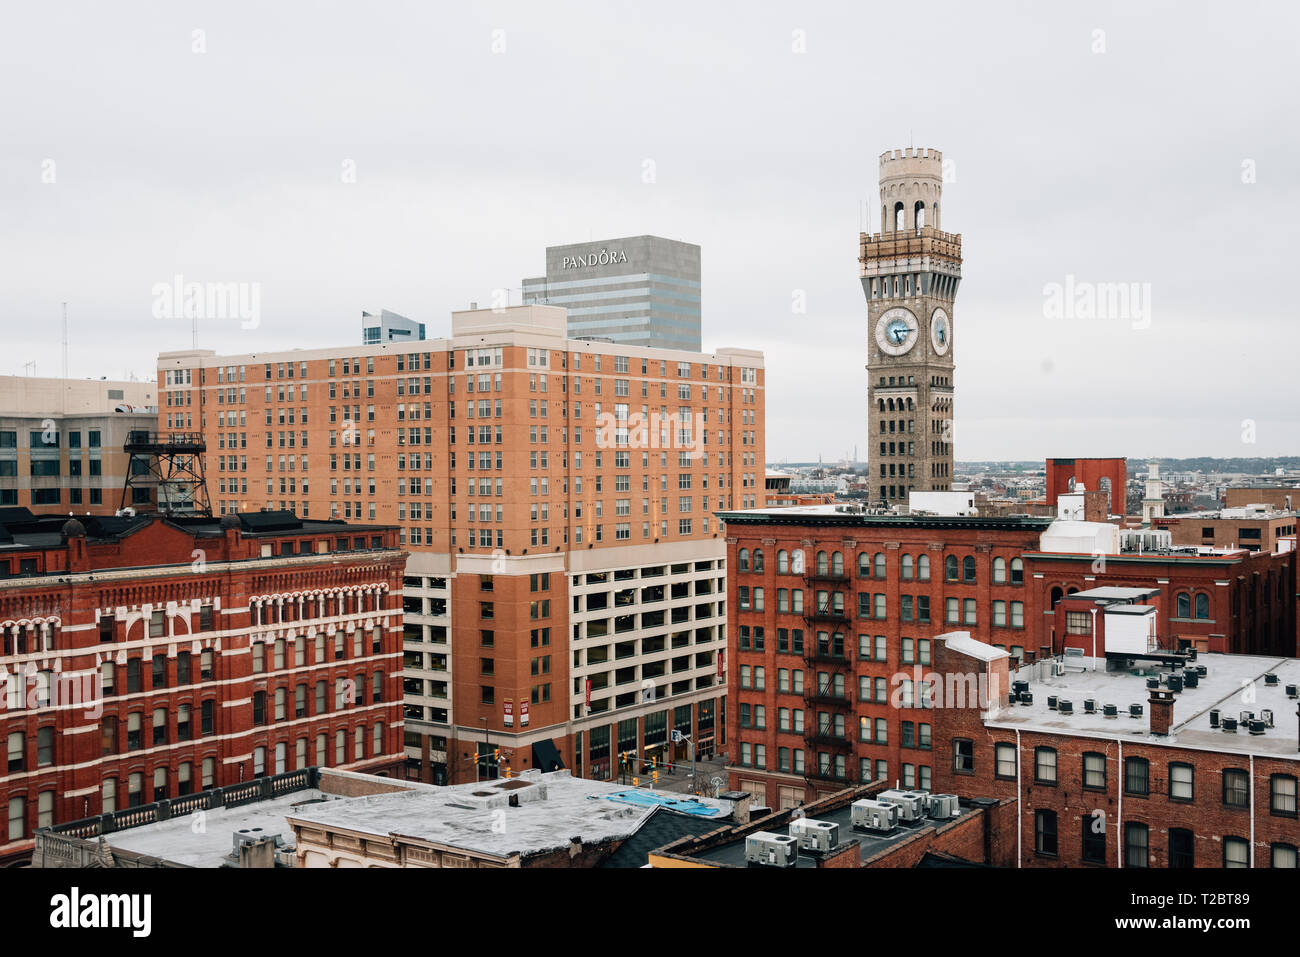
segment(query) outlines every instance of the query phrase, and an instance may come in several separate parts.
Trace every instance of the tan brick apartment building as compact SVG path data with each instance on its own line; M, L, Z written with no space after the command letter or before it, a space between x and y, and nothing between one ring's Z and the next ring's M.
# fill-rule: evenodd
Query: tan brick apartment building
M281 507L304 515L396 524L410 552L404 592L407 755L428 780L457 782L561 762L579 775L607 777L617 750L670 758L672 729L691 734L704 751L722 742L726 636L725 545L714 511L764 504L764 385L761 353L727 348L710 355L565 339L565 310L544 305L453 313L450 339L226 356L200 350L159 356L159 430L199 429L207 441L206 473L214 511Z
M157 398L155 383L0 376L0 507L24 507L35 513L111 515L120 507L129 459L123 448L129 431L154 427ZM127 504L144 509L154 501L154 493L144 482Z

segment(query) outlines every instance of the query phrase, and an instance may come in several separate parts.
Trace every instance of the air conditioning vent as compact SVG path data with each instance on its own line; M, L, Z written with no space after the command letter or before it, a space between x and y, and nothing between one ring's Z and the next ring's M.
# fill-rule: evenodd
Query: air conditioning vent
M1058 701L1058 710L1060 714L1069 715L1073 713L1073 706L1072 701L1063 699Z
M1116 718L1118 714L1117 706L1113 704L1105 704L1103 707L1103 716L1107 718Z
M1084 712L1090 714L1095 713L1096 709L1096 704L1095 699L1086 698L1083 703Z
M1130 717L1135 719L1143 717L1144 709L1143 704L1130 704L1129 709Z

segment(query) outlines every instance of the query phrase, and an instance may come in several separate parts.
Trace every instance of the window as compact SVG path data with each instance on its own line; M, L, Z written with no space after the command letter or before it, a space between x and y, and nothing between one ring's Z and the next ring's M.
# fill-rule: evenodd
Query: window
M1103 814L1085 814L1082 819L1081 850L1081 861L1087 863L1105 864L1106 819Z
M1270 780L1270 810L1273 815L1297 817L1297 778L1288 775L1274 774Z
M1035 849L1037 854L1045 856L1057 856L1058 851L1057 828L1057 815L1055 811L1042 809L1037 809L1035 813Z
M1171 800L1189 802L1193 800L1194 771L1192 765L1181 763L1172 763L1169 767L1169 796Z
M996 777L1006 779L1014 779L1016 774L1016 750L1014 744L1000 743L995 746L995 755L996 759L995 770Z
M1149 834L1147 825L1135 822L1127 822L1124 829L1125 867L1132 868L1145 868L1149 866ZM1226 841L1225 843L1225 857L1226 855Z
M1146 758L1130 757L1125 759L1124 765L1125 777L1124 791L1129 795L1145 796L1149 795L1149 762Z
M1247 771L1240 769L1224 769L1223 774L1223 802L1225 806L1241 808L1247 807L1249 786Z
M1245 839L1238 837L1223 837L1223 868L1244 868L1249 867L1249 845Z
M1271 867L1276 868L1297 868L1297 849L1295 845L1280 843L1271 844Z
M1083 787L1090 789L1104 789L1106 785L1106 778L1105 755L1095 752L1085 752L1083 756Z
M1057 784L1057 754L1056 749L1038 746L1035 750L1035 782L1040 784L1053 785Z
M1173 868L1194 868L1194 833L1190 830L1182 828L1169 828L1169 856L1168 867Z
M974 774L973 741L966 739L953 739L953 752L954 762L953 769L955 773Z

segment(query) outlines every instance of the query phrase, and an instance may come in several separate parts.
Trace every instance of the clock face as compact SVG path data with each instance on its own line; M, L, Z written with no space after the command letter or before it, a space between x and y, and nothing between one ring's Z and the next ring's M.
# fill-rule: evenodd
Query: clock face
M946 354L951 346L951 325L949 317L942 308L936 308L931 316L930 332L932 345L936 353L940 355Z
M877 321L875 332L876 342L881 351L891 356L900 356L910 351L917 341L918 322L914 314L905 308L895 307L884 312Z

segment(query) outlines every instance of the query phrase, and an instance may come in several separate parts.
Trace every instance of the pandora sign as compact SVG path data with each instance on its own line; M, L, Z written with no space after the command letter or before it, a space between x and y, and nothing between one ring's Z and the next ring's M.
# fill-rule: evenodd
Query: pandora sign
M592 253L588 255L564 256L561 263L561 269L568 269L595 266L602 266L628 262L625 250L611 251L602 248L598 253Z

